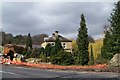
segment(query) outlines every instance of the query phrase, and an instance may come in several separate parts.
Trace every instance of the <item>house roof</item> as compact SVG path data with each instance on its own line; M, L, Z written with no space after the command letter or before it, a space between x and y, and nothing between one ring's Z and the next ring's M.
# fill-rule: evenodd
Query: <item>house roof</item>
M60 35L58 35L60 41L63 42L72 42L72 41ZM45 39L45 42L55 42L56 38L55 36L53 36L51 37L47 38L49 39Z

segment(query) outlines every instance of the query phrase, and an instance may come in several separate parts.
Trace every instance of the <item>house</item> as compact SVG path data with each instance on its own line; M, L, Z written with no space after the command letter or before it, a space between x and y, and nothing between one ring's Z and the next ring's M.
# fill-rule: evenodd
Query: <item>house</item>
M55 45L55 41L58 36L64 50L68 52L72 52L72 40L70 40L60 35L59 35L58 31L55 31L52 35L51 37L44 38L44 43L41 44L41 47L45 48L48 43L52 45L53 47Z
M34 50L36 48L37 49L42 47L39 45L33 44L32 47Z

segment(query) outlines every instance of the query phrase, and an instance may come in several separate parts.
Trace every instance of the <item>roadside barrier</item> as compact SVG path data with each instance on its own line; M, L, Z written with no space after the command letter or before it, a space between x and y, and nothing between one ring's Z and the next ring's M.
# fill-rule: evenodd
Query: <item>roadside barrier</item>
M96 69L102 68L106 68L108 66L105 64L101 64L90 66L63 66L59 65L47 64L42 63L38 64L29 63L25 62L20 62L7 60L2 60L2 62L3 64L7 62L8 62L14 65L22 66L35 67L45 69L90 69L88 68L93 69L97 68Z

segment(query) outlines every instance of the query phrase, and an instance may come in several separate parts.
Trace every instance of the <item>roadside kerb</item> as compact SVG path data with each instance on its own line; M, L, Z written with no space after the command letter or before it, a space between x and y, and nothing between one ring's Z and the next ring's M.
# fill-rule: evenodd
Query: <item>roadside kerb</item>
M40 63L38 64L29 63L23 62L13 62L11 61L12 64L17 65L23 66L34 67L45 69L98 69L105 68L109 65L103 64L96 65L90 66L63 66L59 65L47 64Z

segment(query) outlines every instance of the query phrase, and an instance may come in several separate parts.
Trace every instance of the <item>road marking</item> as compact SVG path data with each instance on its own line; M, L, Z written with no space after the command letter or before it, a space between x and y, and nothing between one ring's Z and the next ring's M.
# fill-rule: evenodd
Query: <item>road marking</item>
M19 67L14 67L12 68L24 69L33 70L35 68L31 68ZM40 69L35 69L38 70Z
M14 75L18 75L20 74L12 73L12 72L0 71L0 73L2 73Z

